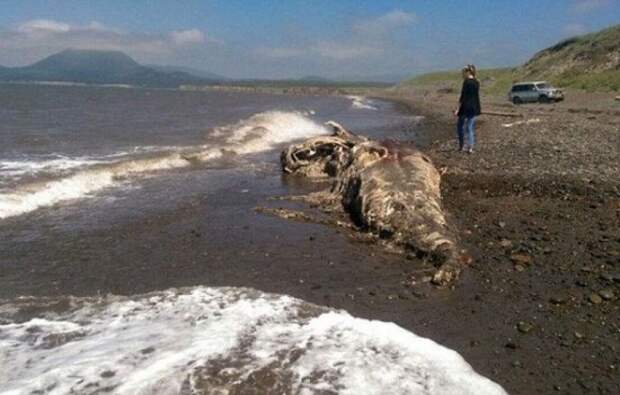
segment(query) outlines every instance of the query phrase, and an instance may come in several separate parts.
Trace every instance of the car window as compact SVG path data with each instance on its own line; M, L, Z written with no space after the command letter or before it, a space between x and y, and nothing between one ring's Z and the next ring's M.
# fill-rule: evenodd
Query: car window
M524 90L524 86L522 85L515 85L514 87L513 85L512 91L515 92L519 92Z
M535 85L533 84L528 84L527 86L526 84L526 89L524 90L530 91L534 91L535 89Z
M538 89L549 89L550 87L550 85L546 83L541 83L536 85Z

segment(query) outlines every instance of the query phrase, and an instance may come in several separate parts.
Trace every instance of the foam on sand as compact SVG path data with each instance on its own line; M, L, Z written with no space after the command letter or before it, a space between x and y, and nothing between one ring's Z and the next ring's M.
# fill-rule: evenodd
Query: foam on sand
M19 186L16 191L0 194L0 219L23 214L44 207L70 200L86 197L107 188L126 182L128 177L134 177L162 170L184 168L200 162L206 162L221 157L224 150L241 155L255 153L272 149L283 143L326 133L323 127L300 113L272 111L258 114L232 125L217 128L214 135L222 137L221 142L195 147L189 147L159 154L145 159L123 159L110 162L75 160L64 159L56 164L66 169L78 168L74 173L49 181ZM43 163L43 167L49 169L53 163Z
M131 297L69 298L63 300L23 298L0 305L0 394L65 393L91 394L105 392L118 394L253 393L426 394L506 394L500 386L479 375L455 352L392 324L355 318L342 311L335 311L286 296L267 294L250 289L193 287ZM53 310L57 313L40 313L24 317L27 312Z

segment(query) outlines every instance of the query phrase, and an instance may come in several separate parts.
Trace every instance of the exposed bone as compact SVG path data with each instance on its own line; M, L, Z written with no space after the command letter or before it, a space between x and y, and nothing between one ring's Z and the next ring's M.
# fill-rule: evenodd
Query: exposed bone
M379 143L353 134L335 122L328 122L334 130L334 135L312 138L303 143L292 145L280 155L284 172L301 174L311 178L331 177L335 180L330 190L309 195L307 201L326 206L339 205L350 215L353 221L391 244L430 258L438 267L432 281L437 284L448 284L456 279L463 265L469 259L457 249L456 237L446 220L441 206L440 185L440 174L427 157L407 143L387 142Z

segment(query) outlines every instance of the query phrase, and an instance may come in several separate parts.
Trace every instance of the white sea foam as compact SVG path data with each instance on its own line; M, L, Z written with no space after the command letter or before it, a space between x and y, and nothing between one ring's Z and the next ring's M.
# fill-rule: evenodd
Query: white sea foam
M160 155L146 159L125 159L104 163L100 160L64 160L58 163L68 169L79 168L74 173L55 180L22 186L9 193L0 194L0 219L27 213L42 207L49 206L65 201L85 197L107 188L117 185L131 176L138 176L146 173L169 169L188 167L198 162L205 162L221 157L223 151L231 151L241 155L260 152L271 149L282 143L315 135L326 133L325 129L300 113L272 111L258 114L232 125L221 127L215 131L215 135L223 137L223 142L208 146L176 148ZM44 167L49 167L50 163L38 164ZM148 151L138 149L139 153Z
M25 174L34 174L40 172L59 172L96 164L103 163L105 161L86 157L80 157L72 158L60 155L52 159L44 159L38 160L34 159L16 160L0 160L0 176L5 177L12 177L21 176Z
M43 172L48 173L61 173L72 170L105 163L111 163L132 155L157 152L179 152L190 147L168 146L137 146L132 148L103 155L93 156L82 156L72 157L61 154L52 154L41 157L33 156L22 159L0 160L0 177L15 177L22 176L27 174L32 175Z
M377 110L377 107L374 106L372 100L366 98L362 96L356 96L352 95L346 97L352 100L352 108L356 109L373 110Z
M367 394L506 394L500 386L479 375L455 352L389 323L354 318L344 312L316 306L290 297L263 293L249 289L197 287L153 293L135 297L71 298L64 312L46 313L16 321L20 312L48 310L50 305L62 305L59 300L23 299L0 305L0 371L0 394L9 395L40 393L66 394L70 393L91 394L107 392L116 394L257 393L310 394L314 393Z

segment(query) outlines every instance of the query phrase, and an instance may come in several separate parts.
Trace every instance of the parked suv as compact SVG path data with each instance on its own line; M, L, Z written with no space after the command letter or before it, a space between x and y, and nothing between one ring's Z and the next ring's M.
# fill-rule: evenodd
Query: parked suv
M545 81L536 81L532 82L520 82L513 85L511 90L508 95L508 99L515 104L519 104L527 102L545 102L560 101L564 99L564 96L562 91L553 87Z

